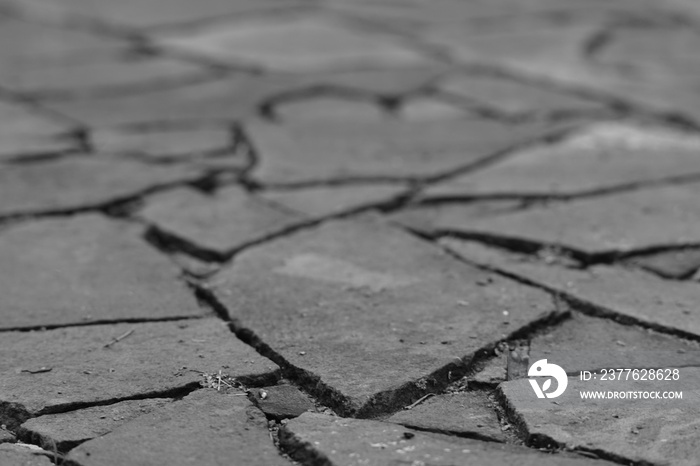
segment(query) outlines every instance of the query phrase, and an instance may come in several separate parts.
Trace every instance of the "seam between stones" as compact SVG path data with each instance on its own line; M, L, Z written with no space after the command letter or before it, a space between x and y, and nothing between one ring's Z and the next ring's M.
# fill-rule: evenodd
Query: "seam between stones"
M0 333L11 332L29 332L60 329L65 328L86 327L100 325L135 324L144 323L169 322L175 322L180 321L205 319L212 316L207 315L195 315L191 316L178 316L151 318L135 318L109 319L92 320L88 322L80 322L64 324L56 324L0 328Z

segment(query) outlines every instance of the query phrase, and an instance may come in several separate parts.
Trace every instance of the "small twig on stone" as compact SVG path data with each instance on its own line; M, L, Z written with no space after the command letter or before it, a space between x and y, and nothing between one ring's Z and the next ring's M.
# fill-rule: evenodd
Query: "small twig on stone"
M427 399L435 395L434 393L430 393L425 395L412 404L404 408L404 409L409 410L420 404L426 400Z
M113 345L126 338L134 332L134 330L133 329L126 332L120 336L114 339L108 343L104 345L104 348L107 348Z

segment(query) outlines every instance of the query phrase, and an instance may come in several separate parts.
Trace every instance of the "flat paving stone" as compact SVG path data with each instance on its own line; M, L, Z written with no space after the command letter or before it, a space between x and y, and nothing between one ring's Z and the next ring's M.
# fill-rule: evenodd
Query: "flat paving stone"
M602 113L605 109L605 105L598 101L588 100L554 89L549 89L497 76L487 75L455 73L445 76L436 87L443 92L466 99L474 104L480 105L514 117L540 117L598 112Z
M165 34L156 37L156 41L163 47L201 55L223 62L259 66L278 71L299 71L337 67L364 66L411 66L428 61L417 52L402 44L397 38L353 26L348 22L333 16L307 13L303 15L295 14L242 19L225 23L217 23L209 27L186 33Z
M679 177L700 172L700 159L697 155L700 145L700 138L694 135L659 127L646 127L627 123L603 122L586 126L559 142L537 146L520 151L500 162L477 172L468 174L431 186L425 190L424 196L431 197L454 195L497 194L574 194L674 177Z
M700 268L700 250L696 249L682 249L635 257L627 261L629 264L649 270L665 278L680 279L686 279L692 277L695 272Z
M1 344L3 354L7 356L0 364L0 421L12 429L33 417L136 398L173 396L198 386L203 380L202 373L216 373L221 370L226 374L248 384L270 381L277 366L237 339L221 321L214 319L188 321L70 327L40 332L4 332ZM123 335L127 335L109 347L104 346Z
M441 99L426 97L417 97L405 101L399 108L398 116L404 120L412 121L416 121L449 119L463 117L469 114L466 110Z
M486 120L465 118L422 121L404 121L389 119L383 122L334 121L309 123L292 122L282 125L262 123L252 123L247 126L252 142L260 155L260 163L253 173L254 178L264 183L289 184L323 180L338 180L361 177L374 178L395 178L426 177L464 166L517 144L543 135L547 130L546 125L538 124L510 125Z
M257 407L261 409L267 417L277 420L287 419L297 417L307 411L311 410L315 410L315 406L311 399L294 386L290 385L280 385L276 386L264 387L258 390L253 391L253 400Z
M653 464L688 465L696 463L700 448L698 441L700 425L697 400L699 396L696 388L700 379L700 368L680 368L681 381L625 381L595 380L583 381L576 377L569 377L567 390L555 400L538 400L526 378L501 384L500 390L513 416L520 421L530 439L540 445L562 445L569 448L595 452L600 455L617 458L619 462L633 462ZM631 399L581 399L580 391L683 391L683 400Z
M369 100L352 99L329 96L316 96L280 102L274 106L274 115L283 122L290 121L307 121L320 122L330 119L367 121L372 120L380 121L387 116L379 105Z
M150 197L146 206L137 214L143 219L156 226L161 233L181 243L185 242L213 256L225 256L240 248L281 232L304 221L304 217L266 203L248 193L239 186L232 185L218 190L214 195L208 195L190 188L182 188Z
M700 205L697 201L700 191L700 183L693 183L627 192L599 198L595 197L551 204L502 215L486 217L466 222L464 218L446 219L442 228L484 235L502 236L518 240L571 248L588 254L613 251L625 252L657 246L681 246L700 243L700 231L696 228L700 218Z
M186 165L151 165L116 157L102 156L75 156L32 163L0 166L0 196L3 200L0 210L0 216L74 210L83 208L100 206L111 202L130 199L156 187L195 180L202 175L201 171Z
M367 464L421 464L434 466L463 465L521 465L525 466L546 465L578 466L610 463L574 457L563 454L551 455L525 448L442 435L418 432L389 423L373 421L333 417L312 413L307 413L288 422L280 432L280 441L282 448L299 461L307 462L322 461L333 466Z
M290 190L268 191L259 192L260 197L310 217L320 218L325 216L338 214L385 202L390 202L404 195L409 190L405 185L395 184L370 184L366 185L351 185L321 186Z
M179 278L180 272L168 259L142 239L143 227L108 220L96 214L82 216L40 220L11 226L0 233L0 292L4 297L1 306L3 318L0 328L11 329L116 321L128 319L157 319L199 316L209 312L198 304L191 291Z
M70 138L70 134L75 128L69 122L47 116L23 106L6 102L0 102L0 139L2 143L0 147L0 162L15 159L20 160L26 156L65 152L78 149L78 142Z
M408 427L448 434L464 436L485 440L496 441L501 441L505 440L496 412L484 393L478 392L460 392L431 397L419 405L409 410L400 411L388 418L387 422L397 423Z
M330 221L313 230L306 230L242 252L231 266L210 279L210 288L230 313L293 367L321 378L319 384L309 388L321 397L332 396L342 413L370 412L394 405L407 406L463 360L468 361L477 351L538 320L551 317L555 313L551 299L546 293L500 278L494 278L494 285L485 289L478 285L488 274L453 259L438 249L368 216L360 221Z
M0 447L0 464L5 464L15 466L50 466L54 464L48 457L49 452L43 451L38 451L34 449L28 448L15 444L2 444Z
M105 466L129 464L168 465L220 465L241 464L266 466L289 465L288 461L281 456L270 439L265 416L244 397L239 394L224 394L207 388L195 392L176 402L127 423L106 435L87 442L72 450L68 456L68 464L76 466L100 465Z
M65 453L83 442L109 433L117 427L138 417L160 408L171 402L170 399L163 398L159 399L135 400L125 401L105 406L97 406L65 413L49 414L30 419L20 426L19 430L21 437L52 452L55 448L58 452Z
M441 244L470 262L496 267L575 298L618 315L622 319L629 319L649 325L670 329L677 333L695 337L700 336L700 320L698 316L697 302L700 297L700 289L692 284L676 281L665 280L641 271L628 270L622 267L594 266L584 270L578 270L535 262L530 258L513 255L475 243L451 239L441 239Z

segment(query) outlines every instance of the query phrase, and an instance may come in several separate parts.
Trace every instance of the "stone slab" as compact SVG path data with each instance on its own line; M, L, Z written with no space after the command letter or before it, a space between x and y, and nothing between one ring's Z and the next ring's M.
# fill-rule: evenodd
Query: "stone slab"
M696 271L700 268L700 250L696 249L681 249L634 257L627 262L635 266L641 267L657 274L665 278L678 279L684 279L691 278Z
M32 328L126 320L144 320L200 316L210 312L198 304L192 292L179 277L180 271L170 261L141 238L143 228L132 224L111 221L96 214L82 216L40 220L11 226L0 233L0 293L4 296L0 307L3 317L1 329Z
M387 422L397 423L412 428L448 434L457 435L492 441L501 441L505 440L495 409L484 393L478 392L460 392L431 397L419 405L409 410L400 411L388 418Z
M273 374L277 366L237 339L221 321L214 318L188 321L70 327L40 332L5 332L2 336L2 354L7 356L0 363L0 421L12 429L32 417L138 398L174 396L195 388L203 381L202 373L223 373L249 384L264 382L274 378ZM124 335L122 339L106 347L111 342Z
M4 444L0 446L0 464L5 464L15 466L50 466L55 463L50 460L48 456L51 453L41 450L29 448L16 444Z
M700 172L700 158L696 157L700 146L700 138L694 135L660 127L643 126L626 123L604 122L585 126L561 141L537 146L517 152L500 162L477 172L450 179L425 189L424 197L488 194L537 194L554 195L583 193L675 177L680 177Z
M418 96L410 99L405 100L399 108L398 115L402 119L410 121L423 121L448 119L464 117L470 114L470 112L450 102L450 99L442 99L425 96Z
M443 377L447 380L447 371L470 359L475 352L540 319L547 318L555 313L551 299L546 293L495 276L492 287L481 287L477 283L490 275L453 259L439 249L370 216L357 221L328 221L317 228L300 232L239 253L234 264L210 279L210 287L228 311L290 365L320 378L322 384L307 388L321 397L332 396L340 412L352 413L362 409L369 411L410 404Z
M176 402L124 424L109 434L87 442L72 450L68 456L68 464L74 466L114 466L126 464L146 464L156 466L199 464L218 466L237 464L266 466L289 465L288 461L280 455L270 438L265 416L242 395L220 393L209 388L195 392Z
M682 282L665 280L641 271L628 270L622 267L594 266L584 270L571 269L552 264L548 265L534 261L530 258L513 255L475 243L451 239L443 239L440 243L469 262L486 265L512 273L553 290L575 298L617 315L622 319L631 319L646 325L657 326L694 337L700 336L700 321L697 303L700 298L700 289L692 284Z
M530 440L539 445L561 445L573 449L579 449L617 458L619 462L631 462L655 464L690 465L696 463L700 448L698 433L700 429L697 400L700 395L696 389L700 380L700 368L680 368L681 381L620 381L600 380L582 381L577 377L569 377L566 391L556 399L538 399L534 394L527 379L516 380L501 384L500 390L507 403L512 416L522 423ZM627 399L581 399L580 391L683 391L683 400Z
M121 158L104 156L73 156L33 163L0 166L0 196L3 200L0 210L0 216L5 215L32 214L53 211L68 211L83 208L100 206L106 203L129 199L152 188L182 182L192 181L201 176L201 171L182 165L151 165Z
M318 95L284 100L274 105L273 110L275 117L284 122L289 121L308 121L321 122L329 119L350 120L375 120L380 121L387 116L380 106L373 102L368 98L364 99L356 98L346 98L330 95Z
M445 466L457 464L490 466L505 465L539 466L544 465L581 466L595 464L600 465L609 463L574 457L564 454L550 455L523 447L518 447L436 434L431 434L415 431L389 423L333 417L312 413L307 413L287 423L280 433L281 447L297 460L311 464L315 462L338 466L364 464L421 464L435 466Z
M16 442L16 438L14 434L3 427L0 427L0 444L7 443L14 443Z
M97 406L64 413L43 415L30 419L21 425L18 431L21 437L49 451L56 450L61 453L65 453L80 444L91 439L107 434L119 426L137 417L163 407L173 400L162 398L161 399L131 400L104 406Z
M331 15L311 14L306 13L242 19L216 24L193 32L164 34L156 37L156 41L163 47L203 56L226 63L243 64L258 66L277 71L299 71L339 67L343 68L369 66L397 67L417 65L427 61L421 54L404 45L395 37L378 33L367 28L361 29L342 19Z
M284 125L252 123L247 126L252 142L260 155L260 163L251 176L262 183L291 184L323 180L339 180L357 178L420 178L440 174L475 162L519 143L542 136L547 130L547 125L537 123L518 125L511 125L473 118L420 121L405 121L390 119L380 123L374 121L360 122L352 120L307 123L301 122L289 122Z
M369 206L384 203L388 203L406 194L408 190L407 185L397 184L379 184L321 186L290 190L275 190L263 191L258 194L261 198L268 200L293 211L299 212L310 217L317 218L349 212Z
M589 254L605 252L626 252L660 246L681 246L700 243L700 232L697 227L700 217L700 205L697 201L700 191L700 183L693 183L627 192L608 196L579 199L568 202L557 202L502 215L465 221L463 217L445 218L446 223L438 225L443 229L511 239L553 246L561 246Z
M248 193L239 186L232 185L221 189L211 196L189 188L182 188L150 197L145 207L138 215L148 222L156 226L161 233L196 247L211 256L225 256L244 246L257 242L302 222L304 218L300 215L277 208Z
M267 386L253 392L253 400L257 407L261 409L267 417L276 420L294 418L309 410L315 410L315 406L311 399L294 386L290 385Z

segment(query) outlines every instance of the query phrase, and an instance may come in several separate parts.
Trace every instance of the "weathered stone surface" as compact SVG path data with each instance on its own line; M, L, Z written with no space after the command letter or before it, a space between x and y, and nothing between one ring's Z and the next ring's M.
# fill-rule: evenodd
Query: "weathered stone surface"
M11 432L7 430L2 427L0 427L0 444L7 443L12 443L16 442L16 438L14 434Z
M506 382L499 387L514 417L520 420L531 440L541 445L554 444L564 445L570 448L593 451L618 458L618 461L657 464L690 465L696 463L700 448L698 441L700 428L697 387L700 380L700 368L680 368L681 381L667 381L597 380L583 381L576 377L569 377L567 390L555 400L541 400L535 396L527 379ZM641 391L683 391L683 400L639 399L581 399L580 391Z
M142 228L131 224L111 221L95 214L70 218L49 219L15 225L0 233L0 293L4 296L0 307L3 317L0 328L19 328L115 321L127 319L159 319L202 315L208 311L199 306L192 293L178 277L179 271L168 259L146 243L140 236Z
M438 432L455 434L487 440L503 441L504 437L495 411L484 393L478 392L459 392L432 397L412 409L400 411L386 420L409 427Z
M477 172L458 177L430 187L425 192L425 196L514 193L523 194L574 194L630 184L700 173L700 157L696 156L700 148L700 140L697 136L664 128L618 123L596 123L583 128L560 142L537 146L515 153L505 160Z
M45 451L27 446L15 444L2 444L0 447L0 464L16 466L50 466L53 464L49 459L50 453Z
M50 211L62 211L102 205L109 202L128 199L154 187L193 180L200 175L199 171L187 166L173 165L151 165L109 156L74 156L34 163L0 166L0 196L2 200L0 207L0 215L27 214Z
M205 56L224 62L238 64L250 64L280 71L297 71L339 67L378 65L387 67L394 66L408 66L424 63L426 59L391 36L360 29L356 30L351 24L337 17L321 15L304 15L293 14L270 17L252 18L225 23L219 23L195 32L166 34L155 38L162 46Z
M146 464L156 466L199 464L222 466L232 464L261 465L289 465L288 461L281 457L270 439L265 416L240 394L226 394L211 390L199 390L179 401L129 422L111 433L83 444L71 451L68 457L68 464L75 466L114 466L128 464Z
M374 204L391 201L405 194L409 190L406 186L398 184L369 184L365 185L351 185L321 186L290 190L270 191L264 191L259 194L260 197L281 205L296 212L300 212L311 217L321 217L350 211Z
M680 249L631 258L628 262L633 265L649 270L666 278L681 279L691 278L700 267L700 250L696 249Z
M208 195L190 188L182 188L151 197L147 205L139 214L142 218L155 225L162 233L190 244L210 255L225 256L242 247L269 237L303 221L303 217L270 205L251 195L241 188L234 185L218 190L214 195Z
M138 417L160 408L171 402L171 399L163 399L133 400L125 401L105 406L99 406L56 414L49 414L30 419L20 426L19 431L22 438L40 446L45 449L51 451L56 450L63 453L88 440L107 434L117 427Z
M257 353L232 335L224 323L214 319L188 321L70 327L40 332L4 332L0 346L5 357L0 362L0 421L12 428L24 422L30 417L64 411L70 408L115 402L136 397L156 397L195 387L202 381L202 373L215 373L219 371L248 383L268 381L277 366ZM113 341L125 335L119 342Z
M448 103L445 99L441 100L436 98L426 97L418 97L406 101L400 108L399 115L402 119L412 121L421 121L425 120L459 118L467 115L469 113L455 105Z
M421 464L439 466L446 466L455 464L493 466L498 465L519 465L528 466L551 465L578 466L609 463L578 458L562 454L555 455L545 454L523 447L517 447L450 436L413 431L393 424L371 421L333 417L312 413L306 413L290 422L280 431L280 441L283 448L299 461L323 461L334 466L365 464Z
M448 223L440 224L442 228L487 235L502 236L532 242L563 246L587 253L614 251L630 251L654 246L695 244L700 243L700 230L696 227L700 221L700 205L697 201L700 191L700 184L694 183L628 192L607 196L603 199L596 197L546 205L511 213L466 221L462 218L444 219Z
M0 161L11 159L20 159L24 156L31 155L40 155L50 153L58 153L77 149L78 143L70 138L70 134L73 129L72 125L67 122L41 114L19 105L0 101L0 157Z
M499 268L545 286L558 292L563 293L606 310L611 311L623 318L630 318L648 325L653 325L695 336L700 335L700 321L697 303L700 298L700 288L691 284L661 279L645 272L628 270L620 267L594 266L583 271L535 262L528 258L513 255L475 243L443 238L440 243L469 261Z
M291 184L314 180L346 179L356 177L380 178L423 177L438 174L466 165L503 150L515 144L541 135L547 129L544 124L507 125L492 121L465 118L409 122L391 119L382 122L334 121L307 123L294 121L284 125L250 123L247 128L262 160L252 175L264 183Z
M541 117L572 114L579 113L600 112L604 110L604 105L596 101L588 100L556 90L539 87L500 77L490 75L468 74L455 74L444 77L437 87L441 90L450 94L459 96L473 103L490 108L514 117L522 116Z
M290 385L280 385L276 386L264 387L253 392L254 403L270 418L277 420L292 418L297 417L307 411L316 409L314 403L304 394L295 387Z
M438 249L370 217L357 221L335 221L241 252L233 265L211 279L213 291L234 318L239 319L291 365L319 376L324 384L343 395L341 411L383 409L372 404L373 396L380 392L382 404L404 406L442 377L447 380L447 371L463 357L467 360L478 350L537 320L549 317L555 313L551 299L546 293L497 277L489 288L476 284L489 274L454 260ZM327 388L309 387L324 396L329 394Z
M368 100L353 99L328 96L316 96L292 100L274 105L274 115L284 122L301 120L318 122L330 119L367 121L368 120L381 120L387 117L380 106Z

